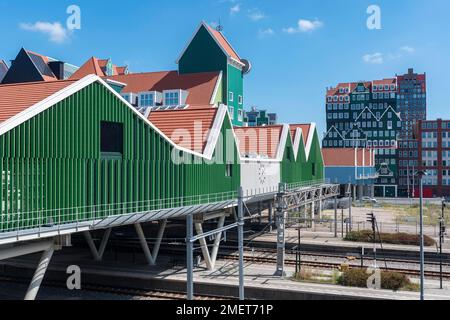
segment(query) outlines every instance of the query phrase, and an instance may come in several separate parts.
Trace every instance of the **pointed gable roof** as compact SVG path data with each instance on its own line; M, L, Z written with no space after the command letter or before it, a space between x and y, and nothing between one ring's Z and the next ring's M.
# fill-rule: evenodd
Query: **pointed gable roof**
M111 59L99 59L95 57L91 57L88 61L83 64L69 79L75 80L80 79L90 74L96 75L100 77L104 77L108 76L107 73L107 66L109 62L110 64ZM112 65L113 67L113 76L117 75L121 75L127 73L129 67L125 66L121 67L117 67L116 65Z
M90 74L93 74L102 77L106 76L100 66L99 61L100 60L95 57L91 57L88 61L83 64L70 78L72 80L77 80L82 78Z
M240 153L243 158L250 157L253 155L262 156L262 157L266 156L272 159L277 159L279 148L281 141L283 130L283 125L273 125L275 126L251 127L235 127L234 129L238 142Z
M207 24L206 22L202 21L185 47L176 62L178 64L180 60L197 34L201 28L205 28L216 43L227 57L228 58L233 60L239 64L244 65L236 51L233 48L229 42L225 37L222 32L218 31Z
M306 147L307 141L311 132L311 129L312 125L310 124L291 124L290 127L292 141L295 141L296 137L297 129L300 129L302 133L303 142Z

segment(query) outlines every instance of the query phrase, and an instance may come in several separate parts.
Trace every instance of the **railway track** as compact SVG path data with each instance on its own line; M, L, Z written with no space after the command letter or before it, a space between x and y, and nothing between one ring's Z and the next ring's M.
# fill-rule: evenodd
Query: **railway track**
M314 261L302 260L301 263L302 266L306 266L316 268L338 270L342 267L343 263L328 262ZM248 262L264 264L276 264L277 260L276 258L268 257L258 257L244 256L244 261ZM420 271L418 270L388 267L387 269L382 267L381 269L389 271L397 272L402 273L406 275L413 276L420 276ZM440 273L436 271L425 270L425 276L431 278L440 278ZM237 261L238 260L238 256L225 255L221 255L221 259ZM297 262L292 259L285 259L285 264L288 265L295 266ZM356 261L353 263L347 263L350 267L355 268L361 268L361 265L356 263ZM443 278L450 279L450 272L443 272Z
M114 295L131 297L138 300L140 299L175 300L186 300L186 294L182 293L169 291L153 290L130 288L117 287L89 284L83 284L83 291L112 294ZM21 278L0 276L0 282L7 282L28 285L29 279L25 279ZM200 301L219 300L228 300L231 298L209 295L196 295L195 299ZM67 289L66 284L58 281L45 281L45 286L54 288Z

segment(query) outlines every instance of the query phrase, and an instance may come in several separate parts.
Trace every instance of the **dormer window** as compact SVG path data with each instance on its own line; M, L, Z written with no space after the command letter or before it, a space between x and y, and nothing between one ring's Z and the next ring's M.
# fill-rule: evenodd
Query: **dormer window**
M154 94L152 93L141 93L139 99L139 106L145 108L149 107L153 107L155 104Z
M164 104L167 106L176 106L180 104L179 93L177 92L166 92L164 96Z

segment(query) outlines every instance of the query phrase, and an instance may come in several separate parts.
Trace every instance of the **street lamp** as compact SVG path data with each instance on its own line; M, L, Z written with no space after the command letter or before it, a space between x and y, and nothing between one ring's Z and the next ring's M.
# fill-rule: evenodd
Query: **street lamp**
M423 218L423 176L427 175L427 172L423 170L419 170L414 174L419 178L420 192L420 246L420 300L424 301L424 241Z

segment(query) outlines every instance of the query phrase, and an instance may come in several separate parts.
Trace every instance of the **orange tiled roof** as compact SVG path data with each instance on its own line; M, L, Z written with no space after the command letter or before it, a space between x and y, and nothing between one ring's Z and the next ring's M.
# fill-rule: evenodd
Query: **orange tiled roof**
M117 74L120 75L125 75L126 72L128 68L127 66L123 66L119 67L116 67Z
M355 149L351 148L324 148L322 150L325 166L344 166L355 167ZM357 166L371 166L371 154L372 154L369 149L357 149ZM365 160L363 163L363 154L365 154L364 159ZM372 165L374 165L373 160Z
M387 78L389 79L378 80L374 80L373 83L375 85L387 85L396 84L397 81L396 78Z
M306 146L307 142L310 132L311 128L311 124L292 124L291 126L290 124L290 129L292 140L293 141L295 141L295 136L297 128L300 128L302 132L303 140L304 145Z
M238 61L241 62L241 61L238 55L234 50L226 39L221 32L218 31L211 27L212 26L207 25L207 26L209 30L216 40L219 43L229 56Z
M267 156L272 159L276 158L281 136L283 129L283 125L274 125L276 126L253 127L236 127L234 128L236 136L239 142L239 148L242 156L254 154L262 156Z
M88 61L79 68L69 79L80 79L90 74L94 74L100 77L107 77L106 71L106 67L110 59L99 59L95 57L91 57ZM120 75L125 73L127 67L118 67L115 65L113 65L113 75Z
M94 74L101 77L106 76L101 68L99 61L100 60L95 57L91 57L88 61L79 68L70 78L72 80L78 80L90 74Z
M212 127L217 114L218 109L205 106L203 108L199 107L195 109L156 111L151 112L148 119L171 140L176 144L180 146L196 152L203 153L204 149L206 146L209 134L209 131Z
M14 84L0 85L0 122L3 122L18 114L37 103L68 86L76 81L62 80L59 81L45 82L35 82Z
M122 93L136 93L146 91L156 91L161 92L165 90L178 89L185 90L189 92L186 103L192 106L196 105L201 106L209 105L215 89L220 73L218 72L192 73L190 74L180 74L176 71L165 71L163 72L133 73L125 75L120 75L109 77L107 78L110 79L127 84L125 88L123 88Z

